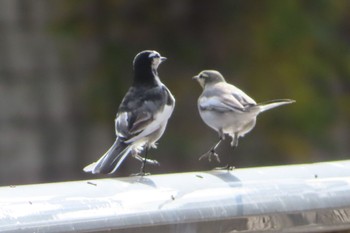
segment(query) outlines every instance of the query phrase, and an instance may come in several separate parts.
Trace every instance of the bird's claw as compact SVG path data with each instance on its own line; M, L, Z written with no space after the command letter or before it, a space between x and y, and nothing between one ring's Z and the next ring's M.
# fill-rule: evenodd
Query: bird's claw
M216 150L210 150L204 154L198 158L200 159L198 160L202 160L204 158L208 158L208 161L211 162L213 156L215 158L218 163L220 163L221 162L219 156L215 151Z

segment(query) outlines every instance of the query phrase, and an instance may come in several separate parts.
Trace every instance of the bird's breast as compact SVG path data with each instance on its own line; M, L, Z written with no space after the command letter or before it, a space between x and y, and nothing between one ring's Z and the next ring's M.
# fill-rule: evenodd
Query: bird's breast
M223 130L223 132L229 134L242 131L249 122L254 121L255 121L256 117L255 115L247 114L248 113L230 112L222 112L207 110L200 110L199 112L202 119L207 125L217 131L219 130Z

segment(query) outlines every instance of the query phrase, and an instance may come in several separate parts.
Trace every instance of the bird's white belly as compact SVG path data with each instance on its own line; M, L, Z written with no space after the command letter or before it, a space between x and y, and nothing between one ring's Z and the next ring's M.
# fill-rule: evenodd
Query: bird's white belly
M224 112L218 112L207 110L203 110L205 111L200 111L200 115L204 122L210 127L217 131L221 130L225 134L229 134L238 133L243 135L251 130L254 126L255 121L256 117L256 114L244 113L228 112L222 113ZM253 124L248 129L247 127L253 120Z

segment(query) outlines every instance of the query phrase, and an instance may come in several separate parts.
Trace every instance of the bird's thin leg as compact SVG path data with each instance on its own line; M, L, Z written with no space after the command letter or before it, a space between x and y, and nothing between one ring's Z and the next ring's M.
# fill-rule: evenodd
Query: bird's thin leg
M219 146L223 139L222 140L221 136L219 140L211 150L213 151L211 152L215 152L216 148Z
M145 147L146 147L145 149L145 153L141 166L140 171L140 175L142 176L146 174L145 171L145 167L147 159L148 153L149 148L147 144Z
M147 159L148 153L148 151L150 147L146 145L145 150L145 157L143 157L137 154L138 153L133 153L132 155L133 157L141 162L141 166L140 171L139 173L131 174L131 176L143 176L151 174L149 173L145 173L145 166L147 162L147 164L156 165L160 165L158 161L156 160Z
M157 165L159 166L160 165L158 161L156 160L149 159L147 158L148 156L148 152L150 148L149 144L145 145L145 154L143 158L140 155L141 159L141 163L142 162L140 170L140 174L138 174L142 176L147 175L151 174L149 173L145 173L145 168L146 164Z
M216 149L220 144L223 139L223 137L220 137L219 141L207 152L201 156L200 156L199 160L203 160L201 159L208 157L209 162L211 161L211 157L214 156L216 158L217 162L221 163L220 162L220 159L218 155L215 151Z
M136 159L141 162L145 162L144 161L148 164L153 165L160 165L158 161L156 160L148 159L144 158L136 153L131 155Z
M148 144L147 144L144 146L146 150L145 157L140 156L137 151L138 150L134 150L132 154L133 157L142 163L146 163L152 165L160 165L158 161L156 160L149 159L147 158L148 152L148 150L152 147Z
M226 170L230 171L234 169L235 167L233 165L233 158L231 155L228 160L228 164L226 166L222 167L215 168L215 170ZM234 151L235 149L238 145L238 133L234 133L232 140L231 145L233 148Z
M232 139L231 146L233 147L233 151L238 145L238 133L236 133L238 132L234 133L234 137Z
M234 151L238 146L238 133L236 133L238 132L234 133L234 137L232 139L231 145ZM232 170L236 167L233 166L234 161L233 163L233 156L230 156L228 162L227 166L227 170Z

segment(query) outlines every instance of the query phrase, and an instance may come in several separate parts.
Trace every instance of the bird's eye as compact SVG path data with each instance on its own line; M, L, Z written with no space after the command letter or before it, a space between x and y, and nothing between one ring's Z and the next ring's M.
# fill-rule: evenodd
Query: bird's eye
M160 58L160 54L156 53L153 53L149 55L149 57L154 59L155 58Z

